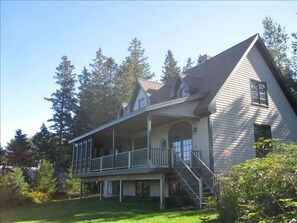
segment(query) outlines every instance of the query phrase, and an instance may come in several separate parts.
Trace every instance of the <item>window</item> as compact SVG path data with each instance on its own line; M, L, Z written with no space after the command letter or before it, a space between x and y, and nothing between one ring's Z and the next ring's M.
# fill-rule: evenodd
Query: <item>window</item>
M150 195L150 185L149 181L136 181L136 196L145 197L149 197Z
M261 82L253 80L251 80L251 91L252 103L255 104L263 105L268 106L267 91L267 87L265 82Z
M112 184L112 194L115 195L119 195L120 191L120 181L113 181Z
M178 95L179 98L185 97L185 94L184 89L182 86L179 90Z
M142 98L138 100L138 109L140 109L144 107L145 107L145 100L146 99Z
M181 196L185 194L182 188L181 187L180 183L176 180L174 179L170 179L169 182L169 195L170 197L175 196Z
M254 128L255 142L256 142L261 138L267 139L272 138L271 130L271 126L267 125L260 125L254 124ZM265 157L271 150L271 149L268 144L266 147L267 148L260 148L256 150L256 157Z

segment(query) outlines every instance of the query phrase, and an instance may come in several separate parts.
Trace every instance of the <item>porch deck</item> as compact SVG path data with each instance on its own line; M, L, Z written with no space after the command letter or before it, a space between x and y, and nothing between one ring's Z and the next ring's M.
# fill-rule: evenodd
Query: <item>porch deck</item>
M75 177L100 176L112 175L124 173L126 174L131 173L131 174L135 173L150 172L157 169L162 172L166 169L170 168L172 163L171 158L172 157L170 149L152 148L150 150L146 148L130 151L104 156L93 158L89 157L76 160L73 160L73 174Z

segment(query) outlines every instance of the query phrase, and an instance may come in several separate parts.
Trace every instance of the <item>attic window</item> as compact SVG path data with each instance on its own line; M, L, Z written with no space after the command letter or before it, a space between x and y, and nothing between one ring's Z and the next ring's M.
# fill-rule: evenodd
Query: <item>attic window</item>
M141 108L145 107L145 99L144 98L140 98L138 101L138 109L142 109Z
M268 106L267 91L267 87L265 82L260 82L255 80L251 80L250 86L251 84L251 90L252 104L254 104Z
M178 95L179 98L185 97L186 96L184 90L184 89L182 86L179 90Z

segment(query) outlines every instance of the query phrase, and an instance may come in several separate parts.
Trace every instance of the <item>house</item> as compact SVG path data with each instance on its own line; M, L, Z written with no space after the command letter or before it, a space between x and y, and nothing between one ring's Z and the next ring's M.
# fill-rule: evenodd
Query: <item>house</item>
M140 79L137 80L128 104L123 104L117 119L70 140L73 145L73 175L84 181L95 181L100 182L101 188L100 196L117 195L121 203L123 196L143 196L160 197L160 208L164 207L164 198L173 196L178 192L179 187L183 188L199 209L203 204L203 200L207 193L218 195L216 176L225 173L232 165L241 163L248 159L254 158L260 154L251 148L259 137L277 137L293 143L297 143L297 105L296 100L290 93L279 71L258 34L257 34L213 57L205 56L199 65L177 76L163 84Z

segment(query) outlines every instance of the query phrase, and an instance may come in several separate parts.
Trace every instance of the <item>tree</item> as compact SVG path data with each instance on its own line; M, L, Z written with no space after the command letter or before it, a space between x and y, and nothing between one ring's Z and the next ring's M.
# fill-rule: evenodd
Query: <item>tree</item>
M129 98L132 90L137 78L142 78L148 80L152 78L155 74L150 72L150 67L147 61L148 57L145 57L144 54L145 50L141 47L142 42L135 37L130 44L129 49L128 47L129 56L126 57L124 61L120 67L117 79L117 89L120 102L126 102Z
M3 172L0 177L0 206L3 207L10 207L18 205L29 201L29 186L27 182L25 180L22 169L18 167L16 167L12 169L12 172L8 171Z
M180 73L181 70L180 69L177 65L177 61L174 59L173 54L171 50L168 50L165 60L162 72L163 74L162 78L161 76L161 81L164 83L169 79L174 77L175 76Z
M7 165L7 151L3 149L3 148L0 144L0 165L4 167Z
M294 95L297 96L297 85L296 62L296 34L292 33L292 37L295 38L295 43L293 40L292 47L292 55L291 60L288 56L288 52L289 48L288 43L289 37L284 28L279 24L273 21L272 17L265 17L262 22L264 30L263 35L263 40L268 50L272 56L276 64L279 68L284 77L289 88Z
M16 132L14 139L11 140L8 144L6 148L7 152L7 157L8 165L24 168L22 167L28 167L35 166L33 149L30 144L28 140L27 135L22 133L22 130L18 129Z
M183 72L184 72L188 70L193 67L194 62L192 60L190 56L188 59L185 67L183 67Z
M77 104L77 100L75 90L75 85L76 81L75 78L77 74L73 73L74 67L68 59L67 56L62 56L62 61L56 69L57 71L55 77L53 78L57 80L56 83L60 87L53 94L52 92L51 98L45 98L45 100L52 102L53 117L47 121L54 123L49 127L54 130L54 134L58 139L58 144L57 148L58 154L56 161L57 165L63 166L67 166L70 164L71 156L71 149L66 141L73 136L74 118L74 114L76 110Z
M74 67L68 59L67 56L62 56L62 61L56 69L57 71L54 77L57 81L55 83L59 85L59 89L56 90L56 92L52 93L51 98L45 98L45 100L52 102L52 109L54 113L52 118L47 121L55 123L50 126L55 132L59 139L59 144L63 144L73 133L73 115L75 111L77 104L77 100L75 92L75 87L76 79L75 81L76 74L73 73Z
M55 149L57 145L56 139L53 134L54 133L51 133L45 125L44 122L40 128L40 131L35 134L32 138L32 141L34 145L36 148L39 160L43 159L41 158L45 158L47 159L52 163L56 162L55 161Z
M41 192L48 195L50 197L56 192L57 184L57 180L55 177L54 173L54 169L53 167L48 160L44 159L41 162L39 169L36 172L36 183L35 190L39 192Z
M79 95L78 93L79 105L76 115L76 125L75 127L77 135L87 131L99 126L107 122L112 120L116 117L119 103L118 98L115 92L115 78L118 70L118 66L115 62L113 58L104 56L101 48L96 52L96 57L90 65L92 69L90 73L85 67L79 77L78 75L80 85L79 88Z
M65 181L65 189L67 196L68 194L69 199L74 196L75 196L79 195L80 191L80 179L78 178L73 178L72 171L72 170L70 167L68 170L67 177Z

